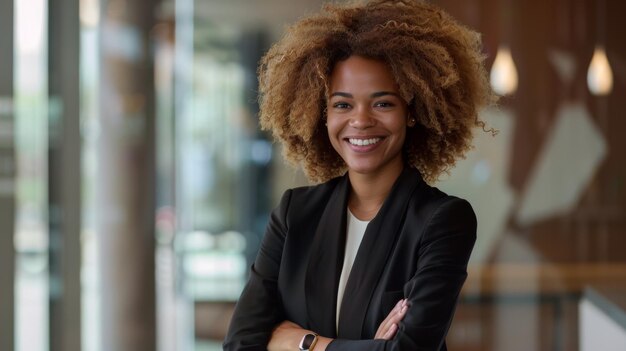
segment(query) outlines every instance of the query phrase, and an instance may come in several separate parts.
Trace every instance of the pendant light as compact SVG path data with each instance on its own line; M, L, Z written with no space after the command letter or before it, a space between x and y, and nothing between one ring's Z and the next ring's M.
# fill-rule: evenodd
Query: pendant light
M604 44L605 40L605 4L603 0L602 2L598 2L597 9L597 28L598 42L595 47L593 56L587 72L587 81L588 87L591 93L598 96L608 95L612 91L613 83L613 75L611 67L609 63Z
M511 53L510 48L506 42L510 39L511 15L511 4L508 0L504 5L504 9L501 11L504 15L501 17L505 24L500 27L504 28L504 40L498 49L495 60L490 73L490 83L495 93L501 96L513 94L517 90L518 82L518 73Z
M509 47L505 45L501 45L498 50L495 60L490 73L490 83L495 93L502 96L512 94L516 91L518 84L518 73L510 51Z

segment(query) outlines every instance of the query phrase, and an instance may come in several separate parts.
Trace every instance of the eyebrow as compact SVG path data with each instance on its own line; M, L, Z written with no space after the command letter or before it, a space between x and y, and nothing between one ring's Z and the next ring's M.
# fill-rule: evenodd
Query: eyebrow
M399 94L393 92L385 91L379 91L381 92L376 92L371 94L370 96L371 98L375 98L388 95L392 95L400 98ZM353 95L349 93L343 92L335 92L330 95L331 98L335 96L339 96L347 98L353 98Z

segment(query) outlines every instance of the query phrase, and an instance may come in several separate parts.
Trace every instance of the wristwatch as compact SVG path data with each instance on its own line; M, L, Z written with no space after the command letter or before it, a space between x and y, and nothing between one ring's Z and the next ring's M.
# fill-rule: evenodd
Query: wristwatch
M304 335L300 342L299 346L299 350L302 351L311 351L313 350L316 343L317 342L318 334L314 333L311 333Z

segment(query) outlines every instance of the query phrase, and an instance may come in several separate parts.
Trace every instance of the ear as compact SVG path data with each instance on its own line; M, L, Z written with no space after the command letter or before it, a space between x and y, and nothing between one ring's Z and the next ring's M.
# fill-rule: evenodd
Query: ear
M407 116L407 125L409 128L415 126L416 124L416 119L412 117Z

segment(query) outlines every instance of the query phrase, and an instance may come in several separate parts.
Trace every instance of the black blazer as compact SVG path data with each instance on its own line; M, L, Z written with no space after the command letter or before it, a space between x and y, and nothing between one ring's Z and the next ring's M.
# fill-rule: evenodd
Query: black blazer
M467 263L476 238L476 218L470 204L465 200L450 196L426 184L416 170L407 168L400 175L376 217L369 223L359 248L344 293L337 333L336 318L337 291L345 247L346 210L350 185L347 175L317 186L292 189L285 192L278 207L272 212L266 232L248 281L237 304L224 345L224 350L265 350L274 326L287 319L323 336L335 338L326 350L446 350L445 339L461 288L466 278ZM372 340L380 323L401 298L408 298L410 306L393 340Z

